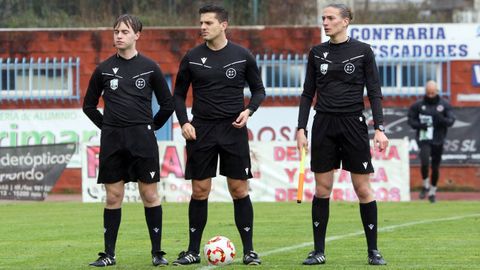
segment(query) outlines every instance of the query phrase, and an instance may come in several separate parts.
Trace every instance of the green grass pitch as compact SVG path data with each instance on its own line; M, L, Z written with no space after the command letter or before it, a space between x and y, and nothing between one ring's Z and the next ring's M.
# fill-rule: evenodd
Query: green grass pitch
M374 269L480 269L480 202L451 202L443 201L433 204L424 201L404 203L379 203L379 247L388 263L385 267L368 266L366 258L366 243L362 230L357 203L331 203L326 248L327 263L321 266L305 267L300 264L313 247L310 219L311 203L254 203L255 218L254 229L254 247L264 261L260 267L243 266L240 260L229 266L222 267L228 269ZM0 207L0 269L92 269L88 265L103 248L103 204L84 204L76 202L61 202L19 203L1 202ZM150 258L150 246L142 204L123 204L122 221L117 242L117 265L106 269L152 269ZM188 246L188 222L187 217L188 203L164 203L163 208L164 217L162 247L169 262L173 261L178 253ZM239 259L242 255L240 238L234 223L232 203L210 203L208 221L203 237L203 243L215 235L229 236L236 246ZM208 269L202 255L202 264L179 268L183 269Z

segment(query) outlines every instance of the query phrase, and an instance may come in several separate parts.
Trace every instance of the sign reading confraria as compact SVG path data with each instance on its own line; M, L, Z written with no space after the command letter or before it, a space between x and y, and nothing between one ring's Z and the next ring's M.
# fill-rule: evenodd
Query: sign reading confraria
M48 193L56 183L59 177L74 154L75 148L75 144L54 144L52 145L37 145L13 147L0 147L0 199L5 200L33 200L40 201L45 199Z

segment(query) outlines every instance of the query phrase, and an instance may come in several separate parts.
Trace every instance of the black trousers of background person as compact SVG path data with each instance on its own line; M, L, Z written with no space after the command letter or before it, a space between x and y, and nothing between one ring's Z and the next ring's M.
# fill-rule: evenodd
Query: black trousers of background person
M421 171L422 179L425 179L429 177L429 167L431 161L431 185L436 187L439 177L439 169L442 157L443 149L443 144L438 145L425 142L420 142L419 147L420 145L420 151Z

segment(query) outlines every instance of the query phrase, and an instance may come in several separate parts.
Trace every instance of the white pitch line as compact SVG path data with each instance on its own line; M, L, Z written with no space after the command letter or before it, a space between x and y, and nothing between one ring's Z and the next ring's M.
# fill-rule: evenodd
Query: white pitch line
M406 227L424 224L440 222L456 220L473 217L480 217L480 214L473 214L469 215L457 216L452 217L426 220L417 221L383 227L378 230L379 232L388 231L392 231L396 229ZM304 242L304 243L272 250L264 252L259 254L260 257L268 256L273 254L285 252L313 245L313 242ZM357 231L357 232L340 235L336 236L326 237L326 242L334 241L343 239L364 234L364 231ZM210 265L199 268L200 270L207 269L213 269L219 267L217 266ZM238 258L234 260L237 262L242 259Z

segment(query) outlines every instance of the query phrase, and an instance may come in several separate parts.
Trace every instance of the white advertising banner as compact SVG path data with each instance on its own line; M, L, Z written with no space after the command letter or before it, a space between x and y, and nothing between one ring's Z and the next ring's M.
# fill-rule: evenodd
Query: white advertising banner
M275 202L296 200L300 157L294 141L285 141L281 142L250 142L253 178L249 180L251 198L255 201ZM370 175L370 181L377 201L410 201L408 146L408 140L392 140L387 150L381 153L372 150L372 162L376 172ZM159 142L161 181L159 185L159 191L163 201L172 202L184 202L190 200L191 188L191 182L184 179L185 157L185 147L183 142ZM101 202L105 200L105 193L103 185L96 184L98 169L98 146L84 144L81 151L84 162L82 169L82 193L84 202ZM334 176L334 185L331 198L336 201L358 201L351 183L349 172L338 170ZM212 190L209 197L209 201L232 201L226 183L225 177L218 176L213 179ZM309 157L307 153L304 188L304 201L311 201L314 193L314 175L309 169ZM125 201L134 202L140 201L137 185L133 183L126 184Z
M480 24L458 24L454 23L446 24L394 24L350 25L348 29L348 35L353 38L367 43L371 45L377 57L384 58L446 58L458 60L477 60L480 56ZM324 35L324 31L322 31L322 42L330 39Z
M100 131L85 115L81 109L26 109L22 110L0 110L0 146L9 147L13 147L27 145L53 144L70 143L77 143L96 142L100 141ZM80 168L81 166L79 151L78 146L76 151L67 167L70 168Z

